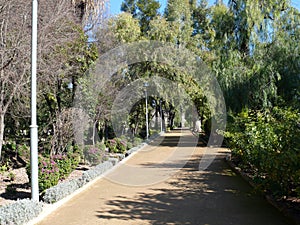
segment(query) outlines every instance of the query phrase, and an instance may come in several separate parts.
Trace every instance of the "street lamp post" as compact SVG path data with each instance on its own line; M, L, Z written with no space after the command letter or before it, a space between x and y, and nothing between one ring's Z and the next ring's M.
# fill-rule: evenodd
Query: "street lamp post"
M146 138L148 141L149 135L148 120L148 99L147 92L147 88L149 85L146 81L144 84L145 90L145 94L146 110Z
M33 200L39 201L39 197L38 176L38 128L37 123L36 100L36 91L37 87L36 82L37 58L37 18L38 4L37 0L33 0L32 3L32 44L31 67L31 118L30 133L31 163L31 195Z
M163 123L162 110L162 101L160 98L160 122L161 132L163 132Z

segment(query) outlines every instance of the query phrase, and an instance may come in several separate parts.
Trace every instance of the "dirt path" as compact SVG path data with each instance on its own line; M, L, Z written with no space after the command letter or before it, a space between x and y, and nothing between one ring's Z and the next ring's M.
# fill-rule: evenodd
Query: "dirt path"
M43 220L39 225L90 225L107 224L111 225L136 224L179 224L204 225L288 225L288 221L274 208L261 197L255 194L250 186L230 169L224 161L224 153L220 153L206 171L198 171L199 161L205 148L199 147L195 148L191 143L196 139L186 130L184 133L176 132L166 134L162 142L162 137L149 146L144 148L123 164L113 170L107 178L99 180L90 188L76 196ZM176 148L178 141L180 141L180 147Z

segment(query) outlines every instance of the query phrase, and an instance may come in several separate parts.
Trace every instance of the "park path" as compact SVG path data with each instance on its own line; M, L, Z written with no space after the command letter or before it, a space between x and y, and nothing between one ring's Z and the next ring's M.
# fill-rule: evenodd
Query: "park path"
M283 225L289 224L283 215L260 196L256 194L251 187L239 176L235 174L225 162L222 148L212 164L204 171L198 171L199 161L203 154L205 148L199 146L195 148L191 143L195 141L195 137L188 131L175 131L157 139L111 171L107 177L99 180L86 190L77 195L55 211L38 224L43 225L121 225L125 224L134 225L152 224L157 225L181 224L196 225ZM180 141L180 147L176 147Z

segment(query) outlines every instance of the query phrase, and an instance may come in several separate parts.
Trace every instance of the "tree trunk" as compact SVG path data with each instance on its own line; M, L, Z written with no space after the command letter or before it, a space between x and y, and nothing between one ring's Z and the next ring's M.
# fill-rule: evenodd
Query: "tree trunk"
M1 162L2 153L1 155L2 151L2 148L4 140L4 125L5 127L4 118L5 114L4 113L0 113L0 160Z

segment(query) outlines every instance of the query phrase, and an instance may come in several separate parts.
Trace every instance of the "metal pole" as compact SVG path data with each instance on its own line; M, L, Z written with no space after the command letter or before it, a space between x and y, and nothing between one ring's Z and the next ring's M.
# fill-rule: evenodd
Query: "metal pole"
M162 110L162 100L160 100L160 119L161 133L163 130L163 123Z
M148 109L147 94L147 86L145 90L146 102L146 135L147 141L149 137L148 122Z
M37 58L37 18L38 4L37 0L33 0L32 3L32 53L31 58L32 56L31 63L31 118L30 133L31 137L30 141L31 153L31 196L33 200L39 201L39 197L38 176L38 128L37 123L36 100L36 91L37 87L36 82Z

